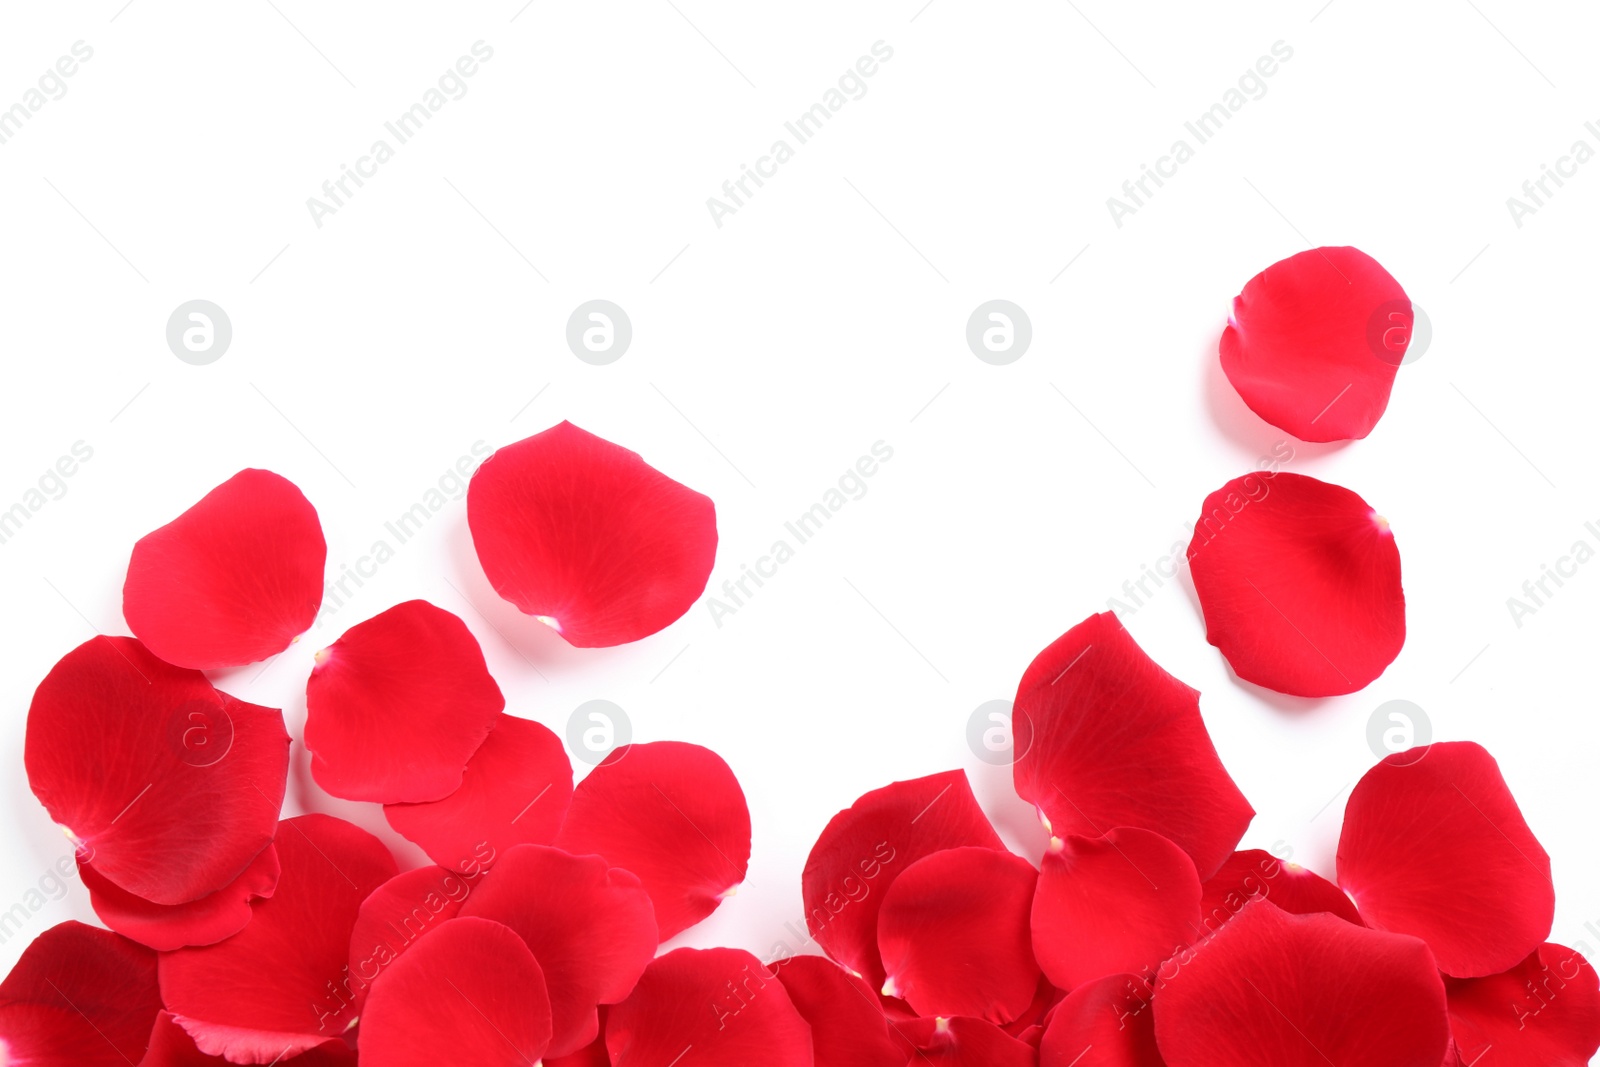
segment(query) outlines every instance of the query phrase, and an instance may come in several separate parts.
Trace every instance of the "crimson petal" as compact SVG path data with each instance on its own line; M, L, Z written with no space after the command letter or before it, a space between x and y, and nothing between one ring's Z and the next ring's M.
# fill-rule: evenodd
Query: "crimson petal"
M1138 646L1112 612L1088 617L1036 656L1022 678L1014 704L1015 788L1021 798L1035 804L1053 835L1097 836L1116 826L1141 827L1163 835L1189 853L1202 878L1211 876L1231 853L1255 814L1221 763L1199 712L1199 693L1167 673Z
M896 1024L897 1031L912 1043L915 1049L906 1061L906 1067L925 1067L934 1063L951 1067L1037 1067L1038 1055L1035 1047L1009 1035L993 1024L980 1019L960 1016L952 1018L923 1018Z
M1038 872L1025 860L1008 852L981 847L965 847L932 853L907 867L888 887L877 919L880 953L888 977L883 994L902 998L921 1016L969 1015L1001 1025L1018 1018L1033 1003L1040 976L1031 941L1030 918Z
M1340 441L1367 437L1386 409L1396 372L1409 346L1414 315L1412 305L1401 286L1377 261L1354 247L1321 247L1279 261L1251 279L1237 298L1219 346L1222 368L1247 405L1265 420L1305 441Z
M313 754L311 769L319 785L335 797L386 804L437 801L460 789L466 764L488 736L505 704L502 693L489 673L477 641L458 617L425 601L413 599L350 628L336 643L320 652L307 685L307 719L303 740Z
M1206 935L1213 933L1254 898L1266 898L1285 911L1295 914L1330 913L1358 925L1364 925L1349 897L1334 884L1299 865L1281 860L1262 850L1246 850L1234 853L1217 873L1203 884L1201 906L1202 922Z
M237 879L224 888L192 902L178 905L156 905L122 889L80 858L78 868L96 914L108 927L155 950L168 951L187 946L212 944L234 935L248 923L252 914L250 900L271 896L281 872L275 848L268 844Z
M504 924L521 936L540 963L548 981L554 1031L549 1042L550 1056L564 1056L581 1050L598 1036L597 1006L617 1003L629 995L654 955L659 942L651 898L635 874L609 865L598 856L574 856L555 848L523 844L509 849L466 901L460 915L488 918Z
M578 785L556 845L573 855L596 854L638 876L652 899L662 941L706 918L746 875L751 847L751 828L748 804L733 772L718 755L700 746L681 742L660 742L619 746Z
M241 666L280 653L313 624L322 598L326 545L316 510L293 483L270 471L245 469L217 487L172 522L142 537L134 548L123 591L124 614L130 628L152 653L174 665L204 670Z
M276 842L282 871L275 894L256 905L253 919L240 933L217 945L187 948L161 955L159 972L163 1001L203 1052L241 1063L272 1063L341 1037L356 1020L349 1007L354 984L347 967L351 934L362 900L396 873L395 862L381 842L364 830L329 815L309 814L282 821Z
M1080 986L1054 1009L1040 1044L1040 1067L1164 1067L1156 1042L1153 1011L1149 1009L1153 992L1143 978L1130 974L1113 974Z
M1548 942L1506 973L1475 979L1449 979L1446 983L1452 1034L1464 1060L1496 1067L1585 1067L1600 1047L1600 979L1579 952Z
M1207 497L1186 554L1207 627L1207 639L1221 651L1239 678L1284 693L1308 698L1355 693L1376 679L1395 658L1405 642L1405 606L1400 557L1388 524L1357 493L1304 475L1282 472L1275 474L1253 473L1234 479Z
M1265 901L1254 901L1201 946L1164 964L1152 1005L1159 1051L1169 1067L1325 1067L1329 1064L1380 1064L1386 1067L1441 1067L1450 1042L1444 988L1426 944L1416 939L1359 927L1326 913L1294 917Z
M99 636L63 656L37 689L28 716L24 761L34 793L102 875L122 889L155 904L178 905L215 893L236 880L273 838L288 772L289 740L280 711L253 706L215 690L200 672L168 665L131 638Z
M161 1004L157 988L155 953L119 935L69 920L45 931L28 946L0 987L0 1063L31 1067L126 1067L142 1055Z
M544 974L533 954L514 932L489 919L461 917L447 922L395 962L374 981L363 1015L358 1045L362 1060L383 1067L435 1067L447 1063L471 1064L477 1067L526 1067L541 1060L551 1037L551 1012Z
M359 1016L373 980L421 937L458 915L475 885L469 876L438 866L426 866L398 874L371 892L361 903L350 937L349 965L353 984L352 1016Z
M466 764L460 788L441 800L426 803L385 805L385 815L391 827L424 850L435 863L467 872L479 871L490 862L485 859L519 844L549 844L555 840L572 798L572 766L560 739L542 724L501 713L487 738Z
M474 545L487 577L500 596L556 629L570 644L580 647L611 646L637 640L659 631L683 615L704 590L715 556L717 536L713 501L650 467L639 455L566 422L497 451L474 473L468 492L468 518Z
M139 1067L227 1067L231 1063L224 1058L203 1053L170 1013L163 1011L158 1017L144 1058L139 1061ZM282 1061L285 1067L354 1067L357 1061L356 1052L343 1042L332 1042L316 1047L301 1055Z
M811 1026L814 1045L815 1067L904 1067L911 1046L893 1031L873 991L860 979L824 957L807 955L785 959L774 968L799 1013Z
M1391 755L1372 769L1359 781L1348 800L1337 856L1337 878L1369 926L1417 936L1428 942L1445 974L1466 978L1497 974L1521 963L1550 935L1554 912L1554 894L1549 857L1528 827L1491 754L1473 742L1447 742Z

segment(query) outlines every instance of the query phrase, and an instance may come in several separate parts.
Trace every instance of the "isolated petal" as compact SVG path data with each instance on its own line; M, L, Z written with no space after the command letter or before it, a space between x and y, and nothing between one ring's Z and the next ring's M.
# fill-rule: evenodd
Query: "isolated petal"
M159 1015L150 1037L149 1049L137 1067L226 1067L231 1062L222 1057L207 1055L199 1050L192 1039L171 1014L164 1011ZM353 1067L357 1061L356 1052L343 1042L330 1042L281 1062L287 1067Z
M78 868L96 915L110 928L155 950L168 951L187 946L212 944L234 935L248 923L252 915L251 900L271 896L281 872L275 848L269 844L232 883L212 894L180 905L156 905L120 888L80 858Z
M442 1064L470 1064L476 1067L528 1067L542 1059L551 1035L550 1009L544 973L522 939L502 925L486 919L461 917L447 922L386 969L373 984L362 1016L359 1045L362 1060L378 1067L437 1067Z
M1182 849L1154 832L1126 826L1099 838L1071 837L1054 841L1043 861L1032 911L1033 950L1044 972L1053 984L1065 991L1112 973L1154 974L1155 966L1197 938L1199 930L1201 886L1192 861Z
M231 884L272 840L284 795L289 757L289 738L279 711L246 704L214 689L201 673L168 665L131 638L100 636L64 655L37 689L28 716L25 759L30 785L51 816L93 860L96 870L125 891L157 904L174 905L196 900Z
M1036 805L1052 834L1096 837L1115 826L1136 826L1161 834L1190 853L1202 879L1215 871L1231 853L1255 814L1221 763L1199 712L1199 693L1167 673L1143 652L1113 613L1090 616L1041 652L1023 675L1014 704L1015 786L1020 797Z
M1293 916L1264 901L1255 901L1198 948L1163 965L1153 1003L1158 1048L1168 1067L1328 1067L1328 1063L1387 1067L1441 1067L1450 1041L1443 986L1426 945L1418 939L1362 928L1328 914Z
M362 901L350 936L349 967L352 980L352 1015L359 1016L372 983L384 969L420 939L460 913L461 908L478 883L474 878L440 866L427 866L400 873L376 888Z
M222 483L172 522L142 537L134 548L123 591L123 611L130 628L151 652L174 665L204 670L240 666L279 654L313 624L322 598L326 545L316 510L293 483L271 471L246 469Z
M1448 979L1446 983L1452 1033L1463 1060L1491 1067L1585 1067L1600 1047L1600 984L1592 967L1579 952L1548 942L1517 966L1502 974L1474 979Z
M561 1057L581 1050L599 1035L597 1006L618 1003L631 993L660 943L650 896L636 876L593 855L577 856L546 846L522 845L508 850L465 902L461 915L495 919L520 935L539 962L548 981L553 1028L548 1054Z
M119 935L69 920L45 931L26 948L0 987L0 1063L22 1067L122 1067L141 1058L161 1003L157 988L155 953Z
M386 820L397 832L422 848L435 863L469 873L486 867L485 854L501 853L518 844L549 844L555 839L570 803L573 789L571 763L559 738L543 724L501 713L487 738L466 764L460 788L441 800L426 803L385 805Z
M878 918L878 941L887 979L882 992L903 999L921 1016L969 1015L1002 1025L1020 1017L1034 999L1041 973L1031 948L1030 919L1038 873L1028 861L1007 852L982 847L966 847L936 852L911 864L888 886Z
M1207 625L1207 639L1223 653L1239 678L1279 692L1310 698L1352 693L1374 681L1397 656L1405 640L1405 605L1399 553L1387 521L1351 490L1299 474L1253 473L1234 479L1206 498L1186 555Z
M711 570L718 542L713 501L650 467L639 455L563 421L557 426L496 451L474 474L468 492L468 519L475 548L488 579L500 596L552 626L571 644L581 647L613 646L656 633L683 615L702 593Z
M751 828L748 804L733 772L718 755L700 746L677 741L620 746L578 784L556 845L573 855L596 854L638 876L654 903L660 938L664 941L705 918L746 875L751 847Z
M1036 1067L1039 1055L1034 1047L1007 1034L993 1024L980 1019L965 1017L944 1018L932 1017L896 1024L897 1031L914 1045L915 1051L907 1058L906 1067L928 1067L933 1064L948 1067Z
M1235 852L1217 873L1203 884L1201 908L1204 935L1212 934L1253 899L1264 898L1286 911L1295 914L1331 913L1358 925L1363 925L1354 905L1339 887L1297 864L1283 861L1261 849Z
M307 685L307 720L303 740L313 754L311 769L318 784L333 796L387 804L438 801L461 788L464 769L498 720L505 699L487 668L478 642L458 617L423 600L407 601L349 629L336 643L320 652Z
M800 1015L811 1025L816 1067L904 1067L913 1047L892 1029L873 991L860 979L824 957L809 955L792 957L773 966Z
M886 979L878 949L878 921L886 890L898 875L921 858L942 850L966 846L1006 849L978 804L964 772L957 770L893 784L868 793L831 819L808 855L801 881L808 931L833 959L863 977L874 990Z
M632 995L607 1013L606 1038L613 1067L752 1067L814 1067L811 1029L796 1009L783 985L757 958L742 950L718 948L705 950L679 949L655 960L646 969Z
M1040 1067L1164 1067L1156 1043L1151 989L1144 979L1130 974L1111 974L1074 990L1053 1012L1040 1044Z
M1265 420L1305 441L1324 442L1365 438L1385 411L1396 373L1409 345L1414 318L1411 302L1399 284L1377 261L1354 247L1321 247L1279 261L1251 279L1237 298L1219 346L1222 368L1247 405Z
M216 945L181 949L160 957L160 979L163 1001L203 1052L241 1063L272 1063L329 1041L339 1041L356 1019L350 1008L354 981L347 966L351 934L362 900L396 873L394 860L380 841L363 830L330 815L310 814L282 821L275 844L282 870L274 896L256 904L251 922L238 934Z
M1492 756L1475 742L1446 742L1391 755L1369 771L1354 788L1347 803L1337 858L1338 882L1353 899L1363 919L1374 928L1412 935L1427 941L1445 974L1466 978L1497 974L1521 963L1549 937L1554 913L1554 894L1549 857L1527 825Z

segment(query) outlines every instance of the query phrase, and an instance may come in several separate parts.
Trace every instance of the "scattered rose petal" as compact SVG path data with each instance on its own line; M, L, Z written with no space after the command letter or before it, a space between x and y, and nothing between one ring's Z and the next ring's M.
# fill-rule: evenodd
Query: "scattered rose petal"
M352 1014L358 1018L372 983L381 972L422 937L458 915L476 883L474 879L453 870L437 866L427 866L400 873L373 890L360 905L350 938L349 966L353 984Z
M422 848L435 863L471 873L487 867L486 857L520 844L549 844L555 840L572 797L572 766L559 737L540 723L501 714L491 732L467 763L460 788L443 799L427 803L385 805L386 820L397 832Z
M28 946L0 987L0 1062L21 1067L125 1067L141 1058L161 1004L157 988L156 957L152 951L116 934L69 920L45 931Z
M1201 903L1202 925L1205 936L1213 933L1254 898L1266 898L1285 911L1295 914L1330 913L1358 925L1364 925L1354 905L1339 887L1297 864L1280 860L1269 853L1259 850L1236 851L1213 877L1204 883Z
M169 1012L162 1011L150 1036L149 1048L137 1067L228 1067L230 1061L218 1056L211 1056L202 1052ZM357 1061L356 1052L343 1042L332 1042L316 1047L299 1056L282 1061L285 1067L353 1067Z
M1351 895L1363 919L1372 927L1420 937L1428 943L1446 975L1468 978L1498 974L1524 961L1549 936L1555 910L1549 858L1525 821L1491 754L1473 742L1446 742L1391 755L1369 771L1354 788L1347 803L1337 859L1338 883Z
M275 848L269 844L231 884L216 892L181 905L156 905L120 888L80 858L78 868L96 914L110 928L157 951L216 943L240 931L252 916L251 900L269 897L276 887L280 868Z
M718 755L700 746L675 741L620 746L578 784L556 845L573 855L594 854L637 875L654 903L660 938L664 941L708 916L745 877L751 849L751 826L747 803L733 772Z
M359 1045L362 1060L380 1067L437 1067L441 1064L470 1064L476 1067L527 1067L541 1061L551 1036L551 1014L544 973L522 939L501 924L486 919L461 917L447 922L387 968L373 983L361 1021Z
M239 1063L271 1063L330 1041L339 1041L356 1019L350 1008L355 981L347 967L351 934L362 900L396 873L395 862L381 842L365 831L330 815L310 814L283 820L275 844L282 867L274 896L256 904L253 919L240 933L216 945L186 948L162 955L159 969L162 1000L203 1052Z
M458 617L425 601L413 599L353 627L318 656L306 692L308 716L303 739L313 754L311 769L318 784L335 797L388 804L439 801L460 788L467 763L488 736L504 706L504 697L488 671L478 642Z
M1031 943L1030 918L1038 872L1025 860L1008 852L982 847L965 847L932 853L907 867L887 889L878 918L878 940L887 978L882 992L905 1000L921 1016L969 1015L1001 1025L1020 1017L1034 999L1040 975Z
M932 1064L950 1067L1034 1067L1039 1061L1034 1047L1007 1034L993 1024L980 1019L966 1017L942 1018L920 1018L909 1022L896 1024L897 1031L916 1047L905 1067L927 1067Z
M233 883L272 840L288 777L289 740L280 712L244 703L214 689L200 672L167 665L132 638L99 636L63 656L37 689L28 716L24 761L34 793L83 854L92 856L96 871L122 889L155 904L176 905L200 899ZM205 743L226 736L226 747L213 751Z
M468 495L468 518L474 545L488 579L500 596L551 626L577 647L615 646L651 635L681 617L703 592L714 561L717 539L713 501L650 467L639 455L565 422L496 452L473 474Z
M824 957L807 955L789 958L774 967L797 1010L811 1027L814 1045L815 1067L905 1067L912 1050L910 1043L893 1031L873 991L860 979Z
M1113 613L1090 616L1041 652L1023 675L1014 704L1015 786L1019 796L1035 805L1053 835L1097 837L1111 827L1134 826L1160 833L1189 853L1202 878L1211 876L1231 853L1255 814L1221 763L1200 714L1198 693L1160 668L1137 645Z
M1113 974L1090 982L1073 991L1053 1012L1040 1044L1040 1067L1164 1067L1156 1042L1151 1000L1153 992L1143 978L1130 974Z
M1251 279L1233 303L1233 310L1219 346L1222 368L1247 405L1265 420L1305 441L1324 442L1365 438L1384 413L1398 368L1409 344L1413 320L1412 304L1401 286L1377 261L1354 247L1321 247L1279 261Z
M174 665L202 670L242 666L280 653L313 624L322 598L326 545L316 511L294 484L271 471L246 469L231 477L170 523L142 537L134 548L123 591L123 612L130 628L153 654Z
M1273 474L1253 473L1234 479L1207 497L1186 555L1207 626L1207 640L1220 650L1240 679L1292 696L1323 697L1356 692L1374 681L1397 656L1405 640L1405 605L1399 553L1387 521L1351 490L1302 475L1284 472Z
M1446 984L1452 1032L1462 1059L1490 1067L1585 1067L1600 1048L1600 985L1595 972L1579 952L1547 942L1517 966L1501 974L1475 979L1447 979Z

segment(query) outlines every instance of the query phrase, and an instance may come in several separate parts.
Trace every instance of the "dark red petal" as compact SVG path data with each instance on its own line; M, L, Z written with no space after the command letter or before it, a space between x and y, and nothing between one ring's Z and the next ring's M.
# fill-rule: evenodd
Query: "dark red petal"
M574 856L555 848L526 844L508 850L468 898L460 914L496 920L519 934L539 961L549 983L553 1030L548 1049L552 1056L569 1055L591 1043L598 1036L597 1005L617 1003L629 995L659 945L651 900L640 880L627 870L611 868L599 856Z
M116 934L69 920L45 931L28 946L0 987L0 1062L21 1067L125 1067L142 1055L161 1004L156 981L156 954Z
M294 484L270 471L246 469L227 480L170 523L144 536L135 546L124 585L123 608L128 625L151 652L170 663L203 671L257 662L283 651L313 624L322 598L326 545L316 511Z
M809 854L801 881L808 931L832 958L861 976L876 990L886 978L878 951L878 920L885 892L898 874L921 858L944 849L973 845L1003 851L1005 847L982 811L963 771L952 771L890 785L866 794L831 819Z
M289 739L280 712L241 702L214 689L202 674L163 663L133 638L94 637L62 658L38 687L28 715L25 760L32 791L107 879L143 899L168 906L196 900L233 883L272 840L289 770Z
M1528 827L1492 756L1475 742L1447 742L1392 755L1370 770L1357 784L1347 803L1337 858L1337 877L1369 926L1424 938L1445 974L1467 978L1497 974L1519 964L1549 936L1554 914L1554 894L1549 857Z
M120 888L80 858L79 872L97 916L114 930L155 950L166 951L193 945L209 945L234 935L250 921L252 899L271 897L281 872L275 848L269 844L234 882L212 894L181 905L156 905Z
M1325 247L1303 252L1276 263L1250 280L1236 300L1220 345L1221 367L1246 404L1266 421L1306 441L1323 442L1364 438L1375 426L1387 406L1395 375L1410 341L1413 318L1412 304L1401 286L1375 259L1352 247Z
M283 870L274 896L255 905L253 920L238 935L216 945L183 949L162 955L159 968L162 1000L203 1051L242 1063L272 1063L276 1057L289 1057L328 1041L338 1041L356 1019L349 1007L354 983L347 966L351 934L362 900L396 873L395 862L381 842L364 830L329 815L309 814L282 821L275 844Z
M540 723L501 714L489 735L467 763L460 788L443 799L429 803L387 805L384 810L388 822L397 832L421 847L435 863L473 874L488 864L486 858L520 844L548 844L554 841L572 798L572 766L559 737Z
M751 847L751 825L746 799L732 771L718 755L700 746L676 741L620 746L578 784L556 845L573 855L594 854L637 875L653 900L660 938L664 941L708 916L746 875Z
M905 1000L921 1016L969 1015L1002 1025L1020 1017L1034 999L1040 975L1031 944L1030 918L1038 872L1025 860L1010 853L982 847L965 847L933 853L908 866L887 889L878 918L878 941L887 979L882 992Z
M594 1041L576 1052L566 1056L554 1057L547 1054L543 1062L543 1067L611 1067L611 1060L605 1044L605 1026L606 1008L600 1008L600 1032Z
M907 1059L906 1067L924 1067L935 1064L951 1067L1037 1067L1038 1055L1035 1047L1008 1035L995 1025L977 1018L956 1017L952 1018L920 1018L910 1022L895 1024L899 1033L913 1043L915 1050Z
M1199 712L1199 693L1161 669L1134 641L1113 613L1090 616L1037 655L1021 680L1014 705L1015 785L1019 796L1035 805L1053 834L1097 837L1114 826L1136 826L1159 833L1189 852L1202 877L1208 877L1229 856L1255 814L1222 765Z
M702 950L680 948L650 963L632 994L608 1012L606 1036L612 1067L721 1067L813 1067L814 1057L810 1028L795 1007L784 987L757 958L742 950L719 948Z
M497 451L474 473L468 492L468 518L474 545L487 577L500 596L554 628L573 646L611 646L637 640L659 631L683 615L704 590L718 545L713 501L650 467L639 455L565 422Z
M1201 907L1203 932L1208 936L1241 910L1250 899L1265 898L1291 914L1330 913L1358 925L1364 925L1352 902L1336 885L1297 864L1282 861L1262 850L1236 851L1217 873L1203 884Z
M1503 974L1473 979L1451 979L1446 982L1452 1034L1464 1060L1490 1067L1585 1067L1600 1047L1600 979L1580 953L1556 944L1544 944L1524 961Z
M1444 988L1426 944L1416 939L1359 927L1328 914L1293 916L1264 901L1253 902L1204 944L1163 964L1153 1003L1158 1049L1170 1067L1326 1067L1330 1064L1438 1067L1444 1062L1449 1040Z
M359 1016L368 991L379 973L421 938L458 914L477 883L472 877L438 866L427 866L398 874L374 890L362 902L350 936L349 962L353 995L352 1015Z
M543 1057L551 1036L551 1013L544 975L533 954L514 932L488 919L460 917L446 923L386 969L374 982L362 1016L359 1045L362 1061L382 1067L438 1067L443 1064L470 1064L476 1067L529 1067Z
M1273 474L1254 473L1234 479L1207 497L1186 555L1207 626L1207 639L1221 651L1239 678L1289 695L1320 697L1356 692L1375 680L1397 656L1405 640L1405 605L1399 553L1387 522L1353 491L1306 476L1284 472Z
M396 606L348 630L336 643L320 652L307 686L307 720L303 740L313 754L311 769L318 784L335 797L390 804L441 800L460 788L467 763L488 736L505 704L502 693L489 673L477 641L458 617L423 600L413 600Z
M1040 1045L1040 1067L1164 1067L1157 1049L1150 988L1143 978L1129 974L1109 975L1077 988L1054 1009Z
M812 1029L816 1067L904 1067L912 1050L910 1044L893 1031L873 991L860 979L824 957L808 955L789 958L773 967L796 1008Z
M1053 984L1067 991L1105 975L1122 973L1153 974L1155 965L1195 939L1199 930L1201 886L1192 861L1182 849L1154 832L1126 826L1099 838L1072 837L1054 841L1043 861L1032 912L1033 948L1043 971Z
M139 1061L139 1067L226 1067L231 1061L202 1053L170 1013L164 1011L158 1016L145 1057ZM357 1061L356 1052L343 1042L333 1042L317 1047L299 1056L281 1061L284 1067L353 1067Z

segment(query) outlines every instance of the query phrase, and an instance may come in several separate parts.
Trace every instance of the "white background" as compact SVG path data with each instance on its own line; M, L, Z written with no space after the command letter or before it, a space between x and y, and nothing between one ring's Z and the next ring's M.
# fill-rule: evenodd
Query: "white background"
M832 813L886 782L963 765L1011 841L1034 856L1044 841L1008 781L966 748L966 719L981 702L1009 696L1031 656L1183 539L1204 495L1286 439L1246 411L1216 370L1215 346L1233 295L1261 267L1315 244L1355 244L1384 262L1433 321L1432 348L1400 373L1388 413L1369 439L1344 447L1294 445L1289 468L1351 486L1392 521L1403 557L1410 637L1396 664L1364 693L1312 703L1237 683L1205 635L1186 575L1124 621L1158 662L1195 687L1224 761L1260 813L1246 844L1283 844L1328 874L1346 788L1372 763L1367 718L1390 698L1420 704L1439 739L1477 739L1494 753L1555 865L1558 940L1600 945L1600 858L1595 851L1597 562L1516 627L1505 602L1600 520L1593 470L1595 229L1600 163L1588 165L1519 229L1505 202L1600 119L1592 46L1600 20L1580 5L1346 0L1231 5L931 2L756 5L687 0L430 5L98 0L77 5L7 5L0 17L0 107L14 102L79 39L95 55L0 151L0 299L6 367L0 508L11 506L80 439L94 455L0 552L4 615L0 911L19 901L67 850L21 773L26 705L50 664L93 632L124 633L119 591L131 544L243 466L267 466L299 483L321 512L337 574L479 440L498 447L569 417L715 499L722 541L712 586L736 576L880 439L895 452L855 500L720 629L702 604L664 632L624 649L575 651L495 597L475 563L458 499L317 632L271 664L218 678L242 699L283 707L298 738L311 652L392 603L421 595L465 618L517 712L561 730L578 703L606 697L628 710L638 740L683 739L714 747L740 775L755 819L755 852L745 889L683 942L769 950L801 916L799 876L809 846ZM1294 57L1145 207L1115 227L1104 203L1281 39ZM854 100L719 229L704 204L881 39L895 52ZM494 59L319 230L305 203L482 39ZM580 363L563 341L568 314L590 298L615 300L632 316L633 347L610 367ZM1015 300L1032 317L1033 347L1009 367L982 364L964 344L968 314L990 298ZM168 314L194 297L217 301L232 317L233 346L212 366L186 366L165 345ZM333 811L387 834L377 808L331 801L314 787L297 746L289 807ZM77 883L31 917L26 936L91 910ZM27 938L0 946L7 967Z

